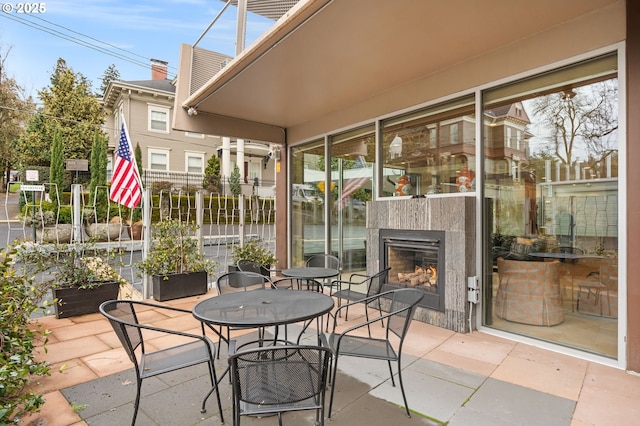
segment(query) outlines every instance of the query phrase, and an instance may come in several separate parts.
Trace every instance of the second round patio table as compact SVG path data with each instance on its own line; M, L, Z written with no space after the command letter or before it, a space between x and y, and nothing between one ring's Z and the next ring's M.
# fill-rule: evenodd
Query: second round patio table
M297 267L293 268L285 269L281 271L282 275L293 278L310 279L325 279L335 277L339 275L339 271L337 269L322 267L304 266L306 267Z

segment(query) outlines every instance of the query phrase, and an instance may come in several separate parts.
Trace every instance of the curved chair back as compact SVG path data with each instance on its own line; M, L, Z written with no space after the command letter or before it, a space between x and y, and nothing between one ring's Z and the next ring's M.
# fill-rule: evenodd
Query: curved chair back
M289 411L316 410L316 424L324 425L325 391L329 361L332 355L330 349L320 346L285 346L264 347L242 351L231 355L228 360L232 377L234 425L240 424L240 415L279 414Z
M218 294L222 294L239 291L249 291L259 289L274 288L269 278L259 273L242 271L236 271L223 274L216 281L216 287L218 291Z
M251 272L260 274L262 273L261 269L261 265L257 262L252 260L246 259L241 259L237 262L237 266L240 271L247 272Z
M113 300L103 303L100 307L100 311L109 321L115 333L130 359L134 364L137 371L138 367L138 360L135 350L142 345L142 353L145 353L144 343L140 327L136 326L139 324L134 307L134 302L128 301Z
M312 267L322 267L334 269L341 271L341 263L339 259L335 256L327 254L321 254L317 255L313 255L306 260L305 266Z
M407 288L384 293L390 293L392 297L389 308L389 313L396 313L388 317L387 326L387 330L400 338L400 347L401 347L412 320L418 304L424 296L424 292L420 290Z
M366 298L373 295L378 294L383 290L384 286L388 281L388 274L391 268L387 268L378 272L374 275L370 277L367 285L367 289Z

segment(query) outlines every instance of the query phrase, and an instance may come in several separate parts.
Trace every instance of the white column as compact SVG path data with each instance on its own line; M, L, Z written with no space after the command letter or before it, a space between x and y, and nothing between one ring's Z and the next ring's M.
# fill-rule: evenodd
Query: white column
M220 170L221 178L221 182L225 185L227 185L231 172L230 155L230 151L231 139L228 137L222 137L222 151L221 172Z
M241 183L245 183L244 152L245 147L244 144L244 139L237 139L237 143L236 162L240 171Z
M545 159L545 181L546 183L550 183L551 181L551 160L547 159L546 161Z

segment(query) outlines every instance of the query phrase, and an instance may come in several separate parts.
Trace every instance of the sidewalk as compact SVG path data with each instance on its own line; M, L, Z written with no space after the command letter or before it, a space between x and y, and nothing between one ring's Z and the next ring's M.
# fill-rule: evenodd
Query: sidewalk
M403 376L410 407L414 413L410 419L404 414L400 389L391 386L386 365L381 361L341 358L332 418L324 420L326 424L341 425L474 425L569 425L573 426L638 424L640 416L640 377L614 368L582 360L482 333L462 334L414 321L405 342L403 361ZM72 425L117 425L130 423L135 395L135 380L131 364L107 321L98 313L70 319L41 318L37 321L51 331L47 352L39 355L52 363L51 376L42 378L33 389L45 395L46 402L41 413L22 420L21 425L67 426ZM137 425L171 425L182 424L215 425L220 423L215 403L210 399L207 413L200 413L199 404L208 386L206 368L195 374L188 370L145 380ZM200 326L190 314L171 318L162 317L153 322L157 325L170 320L172 327L197 332ZM311 411L284 415L284 425L313 424ZM224 379L221 388L225 422L231 424L230 386ZM168 304L189 309L199 300L210 295L177 300ZM245 424L274 425L278 421L274 418L242 418ZM221 373L226 366L226 348L224 344L217 370ZM354 310L348 324L359 320ZM169 342L154 339L153 345L160 346Z

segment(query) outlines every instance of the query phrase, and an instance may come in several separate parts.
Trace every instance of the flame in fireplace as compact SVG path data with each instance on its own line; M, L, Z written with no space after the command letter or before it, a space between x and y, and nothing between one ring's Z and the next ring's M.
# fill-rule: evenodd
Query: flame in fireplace
M429 266L428 268L430 276L430 278L429 280L432 285L437 283L437 268L434 266Z

